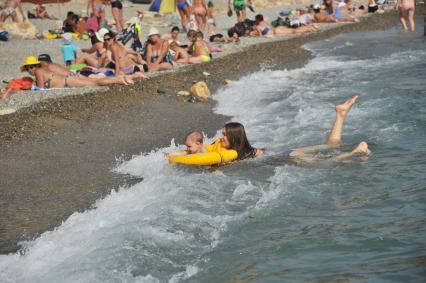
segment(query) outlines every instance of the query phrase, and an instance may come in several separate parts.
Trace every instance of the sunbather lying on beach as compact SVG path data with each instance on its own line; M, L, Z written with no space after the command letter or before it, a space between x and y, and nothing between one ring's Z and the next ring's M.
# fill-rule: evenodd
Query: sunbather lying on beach
M345 17L336 18L336 17L332 15L328 15L326 12L322 11L321 10L319 5L316 5L314 8L314 18L317 23L333 23L352 22L356 22L359 20L355 18L343 18Z
M356 101L358 97L354 96L343 103L335 106L336 114L335 120L330 130L325 144L307 147L285 150L281 158L285 159L300 165L304 165L324 161L338 162L356 155L368 155L370 151L366 142L362 142L351 151L342 153L338 155L326 159L315 156L317 152L341 147L342 143L343 126L347 115ZM224 126L220 139L222 148L237 150L238 156L238 160L257 157L263 155L265 151L264 149L255 148L251 146L247 138L243 124L233 122L235 123L229 123Z
M84 77L79 77L72 74L66 75L62 75L52 72L47 69L42 67L40 62L35 56L30 56L25 59L25 63L20 67L21 72L27 71L31 75L35 77L37 86L43 89L58 88L86 87L97 86L104 86L114 84L119 84L128 85L134 83L133 79L140 78L140 76L138 73L131 75L118 76L110 78L102 78L100 79Z
M274 34L273 28L265 21L263 15L259 14L255 16L255 31L254 31L250 34L253 36L259 36L272 37Z
M193 131L193 132L188 133L185 138L185 140L186 150L179 151L171 153L167 152L164 153L165 157L176 156L204 153L208 151L207 150L204 146L203 141L203 136L201 132L197 131Z

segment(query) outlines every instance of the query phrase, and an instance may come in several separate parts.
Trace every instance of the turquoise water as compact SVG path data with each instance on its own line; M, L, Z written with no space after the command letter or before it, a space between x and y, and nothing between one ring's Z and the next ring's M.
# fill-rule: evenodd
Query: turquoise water
M54 231L47 232L32 241L24 243L20 253L0 256L0 282L316 282L422 282L426 276L426 219L425 215L426 189L426 43L421 34L404 34L396 27L386 31L340 35L328 40L306 45L316 56L301 69L274 71L264 70L247 76L217 92L214 96L218 103L215 112L231 116L246 126L248 136L254 145L267 148L270 154L280 153L283 149L322 143L333 119L334 105L353 95L359 95L359 100L347 118L344 136L345 150L364 140L368 142L373 153L369 159L326 166L298 167L266 157L206 171L167 165L161 151L175 149L173 143L169 148L141 155L117 165L116 172L144 177L144 181L131 187L123 188L98 201L92 210L74 214Z

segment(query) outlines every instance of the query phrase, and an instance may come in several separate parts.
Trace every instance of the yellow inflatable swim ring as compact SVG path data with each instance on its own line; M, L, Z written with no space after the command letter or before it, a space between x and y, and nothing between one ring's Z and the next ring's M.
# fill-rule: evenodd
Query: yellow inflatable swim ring
M199 154L186 155L182 156L171 156L169 159L169 163L175 164L196 165L207 166L211 165L215 165L223 163L228 163L238 158L238 153L234 150L230 150L226 149L221 146L220 140L216 140L213 144L204 146L207 148L208 152Z

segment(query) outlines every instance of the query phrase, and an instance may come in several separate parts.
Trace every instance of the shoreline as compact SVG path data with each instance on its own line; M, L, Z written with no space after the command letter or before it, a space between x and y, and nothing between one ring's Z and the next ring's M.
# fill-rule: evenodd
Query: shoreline
M41 102L10 115L0 116L0 146L3 152L0 164L5 170L0 173L0 178L6 181L6 185L0 189L1 198L0 213L6 216L0 219L1 234L0 253L15 252L18 248L17 241L24 239L31 239L43 232L54 228L76 211L83 211L91 207L95 201L107 195L111 190L132 181L111 172L117 157L127 158L132 155L150 151L169 144L173 136L179 141L188 130L201 129L211 137L230 118L213 113L214 101L194 104L183 102L176 96L176 92L189 89L193 82L204 79L203 71L210 73L207 82L212 92L223 86L225 79L235 80L266 65L274 69L302 67L312 56L310 52L300 47L306 43L325 39L341 33L382 29L398 23L394 11L383 14L362 18L359 23L342 25L316 33L290 39L284 38L258 42L234 53L216 58L211 63L188 67L159 75L131 86L114 86L108 90L84 95L74 95ZM158 85L167 88L166 94L157 94Z

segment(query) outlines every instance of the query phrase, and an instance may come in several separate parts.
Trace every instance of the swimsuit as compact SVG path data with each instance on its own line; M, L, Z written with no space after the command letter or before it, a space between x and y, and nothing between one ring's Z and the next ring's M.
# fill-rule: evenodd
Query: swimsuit
M267 35L270 30L268 27L265 27L261 32L261 33L263 36Z
M95 10L99 12L100 12L104 11L105 7L105 5L101 3L99 3L95 6Z
M292 151L292 149L285 149L283 152L283 156L285 159L289 159L291 155Z
M246 6L246 1L244 0L234 0L233 3L234 10L237 12L244 10Z
M11 7L8 7L4 9L3 8L2 13L6 15L4 16L9 16L13 14L15 11L15 9Z
M193 10L194 14L198 15L203 16L206 14L206 11L204 7L200 6L193 8Z
M178 9L183 10L185 8L186 4L186 2L178 2L177 5Z
M135 65L130 65L126 67L122 67L121 70L123 73L127 75L127 74L131 74L134 73L135 69Z
M399 5L399 9L403 11L413 10L415 7L414 0L401 0L400 4Z
M120 10L124 9L123 8L123 6L120 0L115 0L117 1L111 1L111 6L112 8L116 8Z
M211 54L210 56L208 55L201 55L201 58L203 62L207 62L206 63L211 61Z

